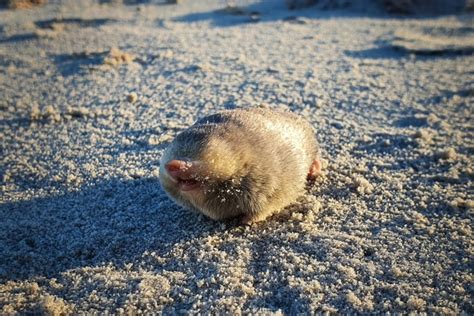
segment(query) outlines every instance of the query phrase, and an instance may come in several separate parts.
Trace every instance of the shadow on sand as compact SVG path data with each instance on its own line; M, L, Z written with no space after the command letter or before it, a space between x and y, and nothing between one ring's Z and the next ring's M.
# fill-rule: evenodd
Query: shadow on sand
M103 65L105 56L109 53L105 51L103 52L88 52L72 54L61 54L53 55L52 58L58 70L62 76L69 76L78 74L85 71L89 71L95 67Z
M112 180L100 182L83 188L79 191L61 195L16 202L7 202L0 205L0 215L2 219L0 226L0 247L2 254L0 258L0 280L14 280L42 276L54 277L69 269L98 265L107 261L121 266L138 258L146 251L153 251L162 255L176 243L214 232L219 225L199 215L177 207L163 192L157 179L138 179L127 181Z
M408 58L411 56L415 56L418 58L428 59L435 58L453 58L458 56L471 55L474 53L474 49L451 49L432 51L412 51L399 47L388 44L379 47L361 50L353 51L345 51L346 55L353 58L366 59L393 59Z
M291 10L285 5L285 1L264 0L244 6L234 6L226 5L223 1L221 9L203 12L192 13L175 18L174 21L179 22L191 23L209 21L212 25L220 27L228 27L242 24L258 22L270 22L278 20L294 24L305 24L310 23L310 20L324 20L336 18L380 18L399 19L404 20L408 18L413 19L428 19L456 13L462 13L462 9L455 6L449 9L445 8L441 10L434 9L430 10L422 10L423 14L393 13L386 13L386 8L374 6L373 8L355 8L351 11L349 6L339 6L335 5L323 6L318 5L311 7ZM464 19L463 14L457 18Z
M104 19L93 19L71 18L53 18L55 19L40 20L34 22L35 26L40 30L48 30L53 31L63 27L68 28L77 28L98 27L107 23L116 22L116 20L103 18ZM0 37L0 43L10 43L21 42L31 40L35 40L41 38L34 32L31 32L22 34L17 34L7 37Z
M269 272L271 281L263 285L266 294L262 298L246 300L246 308L263 308L274 311L281 310L289 313L308 312L309 301L298 290L291 286L282 271L281 263L273 261L280 256L281 246L304 254L320 261L327 261L326 254L331 248L331 237L315 236L313 242L304 246L299 242L280 238L290 230L299 231L298 225L282 224L292 220L290 214L281 214L264 223L245 229L234 220L225 223L215 222L178 207L165 195L156 179L149 178L126 181L110 180L83 187L79 191L25 201L0 204L0 248L2 252L0 259L0 282L31 280L55 279L74 288L74 274L99 273L104 265L125 269L133 265L135 269L150 269L156 273L166 275L167 271L181 271L189 277L184 282L181 288L197 290L195 281L210 275L218 276L221 269L219 261L208 257L202 258L207 246L202 244L206 237L235 235L217 248L237 260L242 240L249 239L252 256L244 268L253 276ZM85 277L79 281L82 291L58 289L48 286L48 291L62 298L69 299L75 295L87 295L93 290ZM130 288L110 288L118 305L128 297ZM277 230L271 234L254 233L267 230L265 227ZM184 310L192 307L184 301L179 307ZM332 273L321 277L337 280ZM175 306L170 304L165 310L174 311ZM298 207L298 212L305 212L305 205ZM81 272L73 270L87 268ZM71 271L67 276L62 274Z

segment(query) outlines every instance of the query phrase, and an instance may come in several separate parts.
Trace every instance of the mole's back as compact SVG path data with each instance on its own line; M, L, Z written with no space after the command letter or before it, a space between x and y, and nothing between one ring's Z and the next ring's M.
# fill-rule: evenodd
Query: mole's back
M225 134L232 135L237 143L241 142L243 146L248 142L255 152L263 154L274 154L280 158L285 153L297 159L301 164L306 165L319 156L319 147L316 140L313 129L308 122L296 115L290 112L277 111L261 108L255 108L251 109L242 109L225 111L205 117L197 121L194 126L199 127L214 125L216 133L226 138ZM272 157L264 157L268 160ZM286 163L291 163L291 159Z

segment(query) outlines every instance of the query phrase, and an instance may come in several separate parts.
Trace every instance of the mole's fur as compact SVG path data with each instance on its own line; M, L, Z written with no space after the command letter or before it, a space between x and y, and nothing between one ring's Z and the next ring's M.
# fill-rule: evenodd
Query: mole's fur
M250 223L260 221L277 212L295 201L304 191L306 180L315 176L321 169L318 144L312 127L305 120L290 112L280 112L267 109L258 108L225 111L202 118L193 125L179 134L166 149L160 162L160 181L167 194L179 204L187 208L200 212L213 219L218 220L241 215L243 223Z

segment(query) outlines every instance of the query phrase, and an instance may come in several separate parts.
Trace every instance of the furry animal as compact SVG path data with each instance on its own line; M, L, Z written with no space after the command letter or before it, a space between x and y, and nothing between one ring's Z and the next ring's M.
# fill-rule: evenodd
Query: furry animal
M214 220L218 220L240 216L242 223L248 224L264 220L269 216L279 211L295 201L304 191L306 180L313 178L321 171L319 148L313 129L305 120L290 112L281 112L259 108L257 109L242 109L225 111L202 118L193 125L179 134L164 152L160 162L160 181L164 189L173 200L185 207L202 213Z

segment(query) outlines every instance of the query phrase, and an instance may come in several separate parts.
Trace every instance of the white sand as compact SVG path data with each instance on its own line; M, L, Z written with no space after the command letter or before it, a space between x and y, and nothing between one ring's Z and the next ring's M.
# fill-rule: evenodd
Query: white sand
M238 2L262 14L226 16L222 1L187 1L174 7L153 4L100 6L90 1L70 1L25 11L0 10L1 205L0 216L0 313L27 312L53 313L162 311L166 313L226 312L305 313L320 311L357 312L385 312L473 313L472 224L474 204L473 172L474 57L472 53L473 15L397 19L383 15L315 10L287 11L282 4L274 8L267 2L255 5L250 0ZM254 106L263 103L276 108L287 108L306 117L316 127L326 162L326 174L299 202L284 213L254 227L238 227L235 222L217 223L179 208L168 199L157 182L159 157L170 139L197 118L225 108Z

